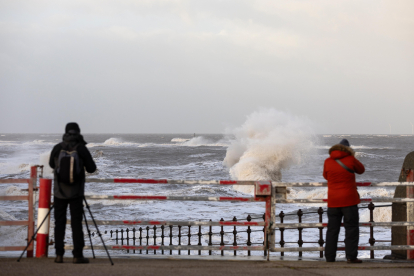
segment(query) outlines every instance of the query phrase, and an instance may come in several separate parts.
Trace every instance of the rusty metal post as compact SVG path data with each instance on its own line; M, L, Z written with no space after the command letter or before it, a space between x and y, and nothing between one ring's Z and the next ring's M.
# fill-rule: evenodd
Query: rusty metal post
M188 238L188 245L191 245L191 226L188 226L188 236L187 234ZM188 255L190 255L190 250L188 250Z
M201 229L201 225L199 226L198 237L198 246L201 246L202 245L201 240L202 236ZM199 250L198 253L198 255L201 255L201 250Z
M178 226L179 230L178 239L179 237L178 244L179 245L181 245L181 227L183 226L179 225ZM181 255L181 250L178 250L178 255Z
M280 227L279 229L280 231L281 236L280 241L279 243L282 248L283 248L285 243L284 238L284 234L285 228ZM279 215L280 219L280 223L285 223L283 222L284 218L285 215L283 211L281 211ZM284 256L284 252L281 252L281 256Z
M407 218L406 222L414 222L414 202L407 202L406 207ZM407 226L407 245L414 245L414 226ZM407 198L414 198L414 187L406 187L406 192ZM411 168L407 174L407 178L406 181L409 182L414 182L414 172ZM414 250L407 250L407 259L412 260L414 259Z
M251 230L250 226L248 226L247 231L247 237L248 235L247 241L247 245L250 246L251 246L252 242L251 244ZM247 217L247 221L249 222L251 221L251 217L249 214ZM252 255L251 254L251 252L249 249L248 251L248 256Z
M374 227L372 226L370 226L370 235L369 242L371 246L374 246L375 242L374 233ZM373 210L375 209L375 205L371 202L368 206L368 208L370 212L370 221L368 222L374 222L373 215ZM373 259L374 259L374 250L370 250L370 258Z
M234 226L233 235L234 235L234 239L233 246L237 246L237 233L236 226ZM233 220L233 221L237 221L237 219L234 215ZM234 252L234 256L238 255L237 254L235 249Z
M224 246L224 228L225 227L221 226L221 229L220 233L221 237L221 241L220 246ZM222 249L221 251L221 256L225 255L224 254L224 252ZM224 221L223 217L222 219L221 217L220 221Z
M212 233L213 235L212 231L212 227L210 224L209 228L209 232L208 233L209 237L209 241L208 245L211 246L212 246ZM211 249L210 251L209 249L209 255L213 254L212 253ZM210 218L210 222L212 221Z
M157 238L156 234L156 230L157 228L154 224L153 228L154 234L153 238L154 242L154 246L156 246L156 236ZM154 250L154 255L156 255L156 250Z
M302 247L303 243L302 234L303 228L299 227L298 229L299 233L299 238L298 243L299 247ZM301 209L299 209L297 213L299 221L299 223L302 223L302 219L303 213ZM299 257L302 257L302 251L299 251Z
M323 247L324 243L323 236L323 227L318 227L319 231L319 237L318 244L321 246L319 247ZM318 211L319 219L319 223L323 223L323 214L324 212L322 207L319 207ZM320 251L320 258L323 258L324 251Z
M165 228L163 224L161 227L161 236L162 240L161 241L161 245L164 246L164 236L165 238L164 233L164 228ZM162 255L164 255L164 249L162 249Z

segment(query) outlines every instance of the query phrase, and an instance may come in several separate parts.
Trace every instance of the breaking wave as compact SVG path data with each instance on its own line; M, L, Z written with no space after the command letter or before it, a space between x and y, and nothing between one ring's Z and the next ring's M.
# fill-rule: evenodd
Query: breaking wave
M178 143L182 143L190 140L191 139L181 138L174 138L170 141L173 142Z
M230 145L224 141L219 141L215 142L205 138L202 136L197 136L199 137L195 137L188 141L182 144L185 146L211 146L226 147Z
M182 146L193 147L204 146L223 147L227 147L229 144L224 141L219 141L215 142L208 139L202 136L198 136L191 139L179 138L173 138L170 143L141 143L125 142L117 138L111 138L107 139L104 143L91 143L87 144L88 148L108 146L115 147L178 147Z
M109 138L111 139L107 139L103 144L103 145L118 146L126 146L137 145L136 143L124 142L117 138Z
M248 116L246 122L240 127L229 132L236 138L230 142L223 164L228 167L231 177L238 180L266 180L281 181L281 170L290 168L291 166L300 164L315 149L317 142L317 138L311 127L311 123L306 119L293 116L287 113L271 109L263 109ZM247 193L251 193L253 188L249 186L235 186L235 189Z

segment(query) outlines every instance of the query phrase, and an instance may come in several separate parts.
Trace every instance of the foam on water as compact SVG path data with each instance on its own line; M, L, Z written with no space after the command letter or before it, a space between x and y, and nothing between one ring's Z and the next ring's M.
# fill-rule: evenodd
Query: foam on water
M186 142L190 140L191 139L183 138L173 138L171 141L171 142L180 143Z
M229 145L223 141L214 142L202 136L197 136L199 137L195 137L190 140L183 143L184 146L196 147L199 146L211 146L226 147Z
M107 139L104 143L91 143L87 144L87 148L100 147L105 147L107 146L112 147L142 147L140 148L149 147L184 147L182 146L191 147L207 146L216 147L226 147L229 145L225 141L221 141L215 142L208 139L202 136L198 136L191 139L181 138L173 138L170 143L143 143L125 142L118 138L111 138Z
M355 152L355 156L356 158L360 158L364 157L367 158L380 159L384 159L395 158L395 156L385 155L372 154L364 152Z
M35 140L31 142L25 142L22 144L26 146L37 145L54 145L54 143L52 142L47 142L44 140Z
M16 185L12 185L10 186L6 186L8 187L2 186L0 188L0 195L3 196L9 196L14 195L12 196L21 195L27 195L27 192L22 192L20 187L14 186Z
M0 175L17 174L19 174L23 172L29 171L30 167L30 164L26 164L22 163L21 164L9 162L10 163L0 163Z
M120 139L118 138L109 138L111 139L107 139L103 144L103 145L116 146L125 146L140 145L136 143L124 142Z
M391 222L392 218L392 208L390 207L378 207L380 208L375 208L373 212L375 222ZM360 221L363 222L369 222L370 220L370 213L368 209L360 209L359 214L360 212Z

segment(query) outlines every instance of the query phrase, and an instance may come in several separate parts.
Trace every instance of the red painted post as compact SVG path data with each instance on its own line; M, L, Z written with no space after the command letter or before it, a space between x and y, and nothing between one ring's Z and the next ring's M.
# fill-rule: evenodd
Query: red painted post
M414 222L414 203L410 202L407 202L406 207L407 205L407 222ZM407 226L407 245L414 245L414 227L412 226ZM414 182L414 170L410 169L407 174L406 182ZM408 187L407 185L406 190L407 198L414 198L414 187ZM407 259L414 259L414 250L407 250Z
M274 248L274 233L271 227L274 221L275 217L275 204L276 202L275 197L275 193L271 181L256 181L254 191L255 199L262 197L266 203L266 209L264 217L265 224L264 229L264 235L265 257L267 253L267 260L269 260L269 249Z
M34 189L36 189L37 177L37 166L31 166L30 171L30 179L28 182L28 231L28 235L27 242L29 242L33 236L34 234L34 202L33 203L34 197ZM27 257L29 258L33 258L34 241L33 241L27 250Z
M39 190L40 190L39 194L38 217L37 222L38 228L48 213L50 209L51 199L51 195L52 179L40 179ZM38 231L37 236L36 257L39 258L44 257L48 257L49 232L49 228L50 216L49 216Z

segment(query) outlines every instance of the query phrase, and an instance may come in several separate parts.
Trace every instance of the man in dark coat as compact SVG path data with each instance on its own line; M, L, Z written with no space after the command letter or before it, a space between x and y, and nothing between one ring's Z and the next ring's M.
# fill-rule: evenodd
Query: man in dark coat
M67 123L62 142L54 146L50 156L49 164L54 170L54 201L55 223L55 235L56 263L63 263L65 230L66 226L66 216L68 204L70 207L72 234L74 248L72 252L74 257L72 263L89 263L89 259L83 257L84 237L82 228L83 204L85 180L85 168L88 173L93 173L96 169L95 163L89 151L86 147L86 143L80 133L80 129L77 123ZM77 152L80 169L79 174L72 184L66 184L59 180L57 170L59 158L61 151L66 151L70 152L75 150Z
M325 160L323 175L328 182L328 227L326 235L325 257L327 262L334 262L336 257L338 237L342 220L344 217L345 237L345 245L346 257L349 263L361 263L362 261L357 258L358 253L359 233L359 219L358 206L360 199L357 189L355 177L355 173L362 174L365 170L364 166L354 156L355 152L351 148L348 140L344 139L338 144L333 146L329 151L330 157Z

